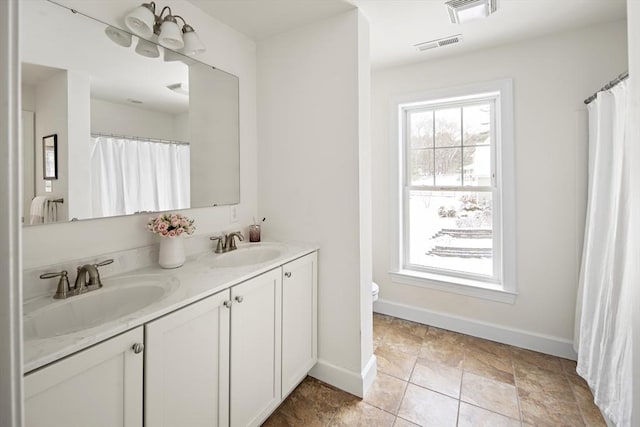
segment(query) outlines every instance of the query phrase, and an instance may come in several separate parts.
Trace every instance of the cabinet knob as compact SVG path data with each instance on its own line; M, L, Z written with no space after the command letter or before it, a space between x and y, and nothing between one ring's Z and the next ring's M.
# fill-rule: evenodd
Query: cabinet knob
M285 272L284 274L286 278L290 278L292 274L291 272Z
M141 343L135 343L132 347L133 352L136 354L137 354L141 353L144 349L144 345Z
M235 299L238 303L242 303L243 301L243 297L241 296L236 296Z
M226 308L230 308L232 304L232 302L228 300L227 300L223 302L223 304Z

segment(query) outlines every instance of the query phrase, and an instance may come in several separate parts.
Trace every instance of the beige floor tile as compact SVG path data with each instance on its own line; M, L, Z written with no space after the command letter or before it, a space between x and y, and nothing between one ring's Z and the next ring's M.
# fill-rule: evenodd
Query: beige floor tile
M464 359L465 349L463 342L454 335L431 335L431 329L429 329L418 354L419 357L433 362L457 368L462 368Z
M415 385L409 383L399 411L398 416L404 419L423 426L455 427L457 418L458 404L457 400Z
M553 372L521 361L514 361L516 383L519 392L539 393L543 393L554 399L575 402L574 396L566 374Z
M374 382L364 398L364 401L374 406L396 415L402 399L407 383L404 381L383 373L378 373Z
M598 407L595 405L592 393L586 381L577 375L570 374L566 375L573 391L573 394L583 416L586 426L607 426Z
M329 385L312 377L308 376L296 389L295 392L306 397L318 399L333 407L339 407L347 403L359 400L359 398L346 392Z
M359 400L358 398L343 391L334 388L311 377L307 377L291 394L281 405L278 410L288 417L285 418L297 426L302 425L311 427L320 426L325 426L331 420L338 409L346 404Z
M377 313L373 313L373 326L375 327L379 325L388 325L392 323L393 319L395 319L394 317L382 314Z
M519 392L519 397L522 414L522 418L525 423L537 426L565 426L569 427L578 426L585 426L577 404L573 402L554 399L542 393L537 393Z
M463 375L461 395L461 400L466 402L512 418L520 419L516 389L514 386L495 380L466 372Z
M417 336L422 339L426 335L428 327L422 324L401 319L394 318L390 326L395 330Z
M384 336L381 341L382 345L388 346L394 350L399 351L416 356L420 351L423 342L423 338L391 327L389 331Z
M461 401L458 418L458 427L520 427L520 421L474 406Z
M464 370L475 374L491 378L511 385L515 384L511 357L506 358L474 348L467 347L465 351Z
M262 427L296 427L296 421L278 409L277 411L272 414L262 425Z
M520 348L515 347L511 347L512 357L515 365L520 362L524 362L553 372L560 373L564 372L561 362L561 359L557 357Z
M570 374L577 375L576 368L576 361L571 360L562 358L559 358L562 367L565 373Z
M462 375L462 370L457 368L439 364L428 360L419 358L416 363L410 381L415 384L452 397L458 399L460 394L460 390Z
M504 360L509 360L512 355L512 351L510 346L504 344L483 339L471 336L465 336L465 345L468 350L480 351L491 354L495 357L500 358Z
M298 426L302 425L310 427L325 427L339 409L329 405L325 402L300 395L294 392L279 406L279 411L286 415L288 419L292 421L293 425Z
M335 427L392 427L395 420L395 416L391 414L361 401L348 404L340 408L328 426Z
M417 357L398 351L392 349L381 343L376 349L375 352L377 359L377 367L379 372L387 374L403 380L408 381L416 361Z
M393 427L420 427L418 425L406 420L399 417L397 417L393 425Z

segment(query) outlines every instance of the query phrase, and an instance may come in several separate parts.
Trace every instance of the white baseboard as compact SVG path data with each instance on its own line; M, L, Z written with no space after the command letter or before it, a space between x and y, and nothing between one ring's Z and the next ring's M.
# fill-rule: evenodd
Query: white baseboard
M573 347L573 342L569 340L489 323L468 318L429 310L421 308L379 299L374 305L374 312L388 315L433 326L502 343L573 360L577 360L577 355Z
M309 373L310 376L361 398L362 398L373 382L377 373L377 360L373 354L368 363L360 374L334 365L323 360L318 360L317 364L313 367Z

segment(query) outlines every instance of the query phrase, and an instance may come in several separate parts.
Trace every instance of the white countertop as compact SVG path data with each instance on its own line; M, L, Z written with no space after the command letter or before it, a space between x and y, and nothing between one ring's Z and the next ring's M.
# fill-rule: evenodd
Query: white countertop
M138 275L161 275L172 281L173 287L164 297L140 310L112 321L107 322L92 328L48 338L35 338L24 341L23 354L24 358L23 372L27 373L50 363L150 321L197 301L222 291L258 275L319 249L317 245L298 243L273 243L283 247L281 255L274 259L260 264L230 268L213 268L197 260L211 251L188 257L184 265L175 269L164 269L157 266L144 268L108 278L103 279L104 289L117 283L122 277L131 278ZM55 300L50 296L38 297L25 301L23 308L25 319L36 310L62 303L67 300ZM245 244L237 247L256 246L262 244Z

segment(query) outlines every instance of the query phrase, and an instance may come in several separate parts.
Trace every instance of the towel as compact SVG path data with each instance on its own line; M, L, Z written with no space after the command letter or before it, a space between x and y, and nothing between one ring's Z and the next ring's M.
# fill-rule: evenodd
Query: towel
M47 207L48 209L48 198L44 196L35 196L31 203L30 212L30 224L39 224L44 223Z

